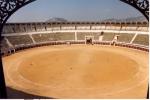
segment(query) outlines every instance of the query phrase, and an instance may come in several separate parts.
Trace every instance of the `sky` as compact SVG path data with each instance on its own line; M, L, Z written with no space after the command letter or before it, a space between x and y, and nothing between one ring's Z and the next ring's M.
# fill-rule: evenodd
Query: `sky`
M124 3L119 0L37 0L23 7L16 12L9 18L8 22L43 22L51 18L57 17L60 18L64 18L70 21L99 21L101 20L115 18L120 19L124 18L133 17L142 16L142 14L134 8Z

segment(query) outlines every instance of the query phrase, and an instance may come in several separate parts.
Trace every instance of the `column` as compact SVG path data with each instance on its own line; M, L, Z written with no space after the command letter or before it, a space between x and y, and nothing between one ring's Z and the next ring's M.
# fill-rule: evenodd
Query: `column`
M77 32L75 32L75 41L77 41Z

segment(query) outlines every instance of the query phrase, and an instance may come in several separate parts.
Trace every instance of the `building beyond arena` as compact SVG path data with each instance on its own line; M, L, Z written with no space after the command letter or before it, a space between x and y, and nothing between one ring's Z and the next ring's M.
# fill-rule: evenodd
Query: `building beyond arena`
M2 35L3 39L1 40L2 44L1 53L4 55L8 55L19 50L34 47L47 45L64 44L68 43L73 44L85 44L88 38L92 39L92 43L95 44L109 45L115 38L117 35L117 41L116 45L119 46L125 46L146 51L148 51L149 40L148 29L148 23L146 22L37 22L33 23L7 23L4 27Z

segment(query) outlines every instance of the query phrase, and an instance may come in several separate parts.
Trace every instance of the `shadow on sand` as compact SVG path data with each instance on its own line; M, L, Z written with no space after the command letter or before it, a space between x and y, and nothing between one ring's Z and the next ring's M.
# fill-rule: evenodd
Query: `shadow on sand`
M30 94L26 93L25 93L21 91L16 90L9 87L7 87L7 98L10 99L55 99L51 97L44 97Z

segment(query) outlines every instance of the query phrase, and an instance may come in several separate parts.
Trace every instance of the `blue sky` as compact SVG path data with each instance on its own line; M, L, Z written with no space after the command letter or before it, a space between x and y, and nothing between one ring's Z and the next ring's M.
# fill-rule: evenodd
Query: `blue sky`
M49 18L56 17L64 18L71 21L97 21L110 18L119 18L117 19L131 17L142 16L142 14L134 8L118 0L36 0L36 1L20 9L15 13L14 13L8 21L11 22L28 22L45 21L49 19Z

